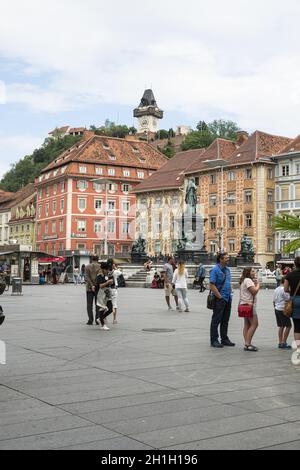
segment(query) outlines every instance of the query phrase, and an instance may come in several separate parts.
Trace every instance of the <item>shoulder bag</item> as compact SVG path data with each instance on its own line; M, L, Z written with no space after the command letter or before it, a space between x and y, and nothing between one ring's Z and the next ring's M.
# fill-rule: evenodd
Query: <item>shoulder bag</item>
M293 309L293 297L291 297L289 301L285 302L285 306L283 312L283 313L286 317L290 318L292 317ZM295 291L295 295L297 293L300 286L300 280L298 284L298 285Z
M210 290L209 294L207 298L207 309L211 310L215 310L214 309L216 305L216 297L211 290ZM220 287L219 291L222 289L226 281L226 277L227 275L225 272L224 277L224 279Z

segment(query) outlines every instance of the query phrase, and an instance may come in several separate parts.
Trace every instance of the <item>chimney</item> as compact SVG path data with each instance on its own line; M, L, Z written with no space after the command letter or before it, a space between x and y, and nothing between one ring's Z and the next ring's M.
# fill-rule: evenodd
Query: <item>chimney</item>
M88 140L95 135L95 132L94 131L86 130L85 130L83 134L82 140L86 141L87 140Z
M245 143L248 140L249 136L248 132L244 131L238 131L237 134L237 143L239 147Z

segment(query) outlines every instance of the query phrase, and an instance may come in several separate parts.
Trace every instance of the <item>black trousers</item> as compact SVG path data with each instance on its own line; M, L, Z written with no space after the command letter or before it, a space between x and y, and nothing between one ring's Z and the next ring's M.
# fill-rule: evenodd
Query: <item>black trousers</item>
M88 317L90 322L93 322L94 320L93 306L95 303L96 315L95 313L95 318L97 318L97 308L96 301L97 297L96 292L91 291L87 291L87 311Z
M101 325L102 326L104 326L105 322L104 323L105 318L109 316L112 313L113 309L112 301L109 300L107 303L107 306L108 310L100 310L102 309L98 308L97 316L98 314L100 319Z
M231 301L226 302L223 298L219 300L216 300L216 305L213 311L213 315L212 317L210 333L211 339L211 344L212 344L219 339L219 334L218 329L220 324L220 329L221 341L225 341L229 339L228 336L228 328L231 311Z

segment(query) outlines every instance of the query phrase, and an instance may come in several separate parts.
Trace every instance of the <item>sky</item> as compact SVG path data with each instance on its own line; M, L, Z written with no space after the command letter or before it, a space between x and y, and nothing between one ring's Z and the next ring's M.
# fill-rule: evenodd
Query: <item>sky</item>
M236 121L241 129L251 132L258 130L291 137L300 135L300 60L299 56L300 30L299 26L300 4L299 0L232 0L211 2L200 0L146 0L108 1L98 0L10 0L0 0L0 177L15 162L41 145L48 133L56 127L64 125L79 126L102 125L107 119L130 126L134 124L133 110L139 103L145 88L152 88L159 106L166 113L160 128L174 128L178 125L196 125L199 120L228 119Z

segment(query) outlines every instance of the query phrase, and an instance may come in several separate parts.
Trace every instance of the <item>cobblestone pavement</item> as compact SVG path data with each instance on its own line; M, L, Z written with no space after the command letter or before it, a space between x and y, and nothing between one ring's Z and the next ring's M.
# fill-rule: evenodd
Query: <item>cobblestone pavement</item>
M237 318L237 292L235 297L230 328L230 339L237 343L236 349L212 350L209 344L210 313L206 308L206 295L190 290L191 313L168 312L165 306L163 292L144 289L119 289L120 312L118 325L112 325L109 332L100 331L99 327L86 325L85 291L83 286L61 286L33 286L24 288L24 296L15 298L5 293L0 299L6 314L6 321L0 329L0 337L7 345L7 365L0 366L0 449L165 449L298 449L300 445L300 369L290 363L291 352L277 350L277 330L272 305L272 290L260 293L259 306L260 327L253 342L261 349L258 353L243 352L242 321ZM170 328L176 331L165 333L144 332L148 328Z

